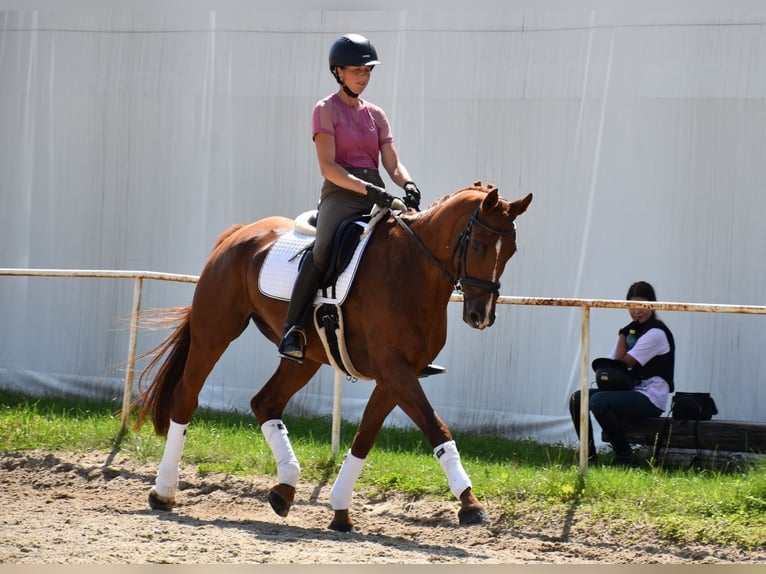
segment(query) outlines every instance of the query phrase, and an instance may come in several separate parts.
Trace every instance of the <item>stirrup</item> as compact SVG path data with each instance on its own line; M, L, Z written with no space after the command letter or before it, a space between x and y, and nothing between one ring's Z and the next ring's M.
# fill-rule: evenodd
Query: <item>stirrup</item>
M294 324L285 332L281 340L278 348L278 352L281 357L298 363L302 363L305 357L306 343L306 335L302 328ZM286 344L289 337L294 337L297 339L289 345ZM302 339L302 345L297 338Z
M418 378L424 378L435 375L441 374L446 372L446 368L433 364L428 364L423 370L418 373Z

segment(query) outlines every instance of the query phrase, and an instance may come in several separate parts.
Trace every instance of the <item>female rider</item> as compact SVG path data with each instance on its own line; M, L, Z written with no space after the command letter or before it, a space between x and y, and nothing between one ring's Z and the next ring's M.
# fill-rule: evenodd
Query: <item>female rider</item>
M384 208L390 207L394 197L386 192L378 169L380 161L393 182L405 190L405 205L418 209L420 199L420 192L399 158L386 114L381 108L360 97L369 83L374 66L380 63L375 48L367 38L357 34L348 34L337 39L331 47L329 55L329 68L339 85L339 90L316 103L312 116L313 138L321 172L324 178L318 210L315 244L304 259L293 289L279 347L280 356L301 363L305 356L306 337L304 329L305 320L327 268L335 233L340 223L350 216L369 212L374 204Z

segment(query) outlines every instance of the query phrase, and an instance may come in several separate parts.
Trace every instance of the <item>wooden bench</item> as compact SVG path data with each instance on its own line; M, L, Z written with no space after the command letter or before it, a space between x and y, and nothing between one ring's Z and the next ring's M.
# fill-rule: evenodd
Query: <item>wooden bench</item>
M634 422L626 425L626 437L630 443L644 446L647 455L668 463L672 466L684 465L693 461L701 466L710 467L729 467L766 458L766 423L730 420L685 421L664 417L657 417Z

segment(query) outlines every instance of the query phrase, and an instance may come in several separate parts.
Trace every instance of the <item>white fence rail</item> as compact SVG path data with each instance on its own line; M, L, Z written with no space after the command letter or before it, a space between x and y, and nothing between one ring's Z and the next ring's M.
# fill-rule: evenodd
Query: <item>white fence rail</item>
M582 311L581 330L581 367L580 371L581 403L580 422L581 436L587 436L588 431L589 385L589 332L591 308L641 308L657 310L766 315L766 306L729 305L675 302L640 302L619 300L499 296L497 304L579 307ZM143 279L196 283L199 276L140 271L35 269L0 268L0 276L75 277L110 278L130 278L134 280L134 288L127 365L125 376L121 418L123 430L127 429L133 390L135 362ZM341 413L341 403L340 399L342 375L336 372L333 408L331 450L333 458L338 456ZM579 463L583 475L587 470L587 441L580 441ZM462 302L462 295L456 293L450 298L450 302Z
M130 406L132 399L140 309L143 285L143 280L147 279L193 283L197 282L199 276L184 275L143 271L87 270L31 269L0 268L0 276L72 277L109 278L132 278L134 282L133 300L130 325L128 355L124 384L121 416L122 430L126 430L130 412Z

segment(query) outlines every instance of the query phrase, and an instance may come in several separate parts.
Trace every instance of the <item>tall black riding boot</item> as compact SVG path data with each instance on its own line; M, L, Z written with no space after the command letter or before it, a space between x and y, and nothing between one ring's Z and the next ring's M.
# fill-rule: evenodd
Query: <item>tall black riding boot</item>
M282 337L278 350L279 354L284 358L301 363L305 357L306 337L304 329L304 324L308 311L311 307L324 274L325 273L314 266L312 252L308 253L301 266L292 291Z

